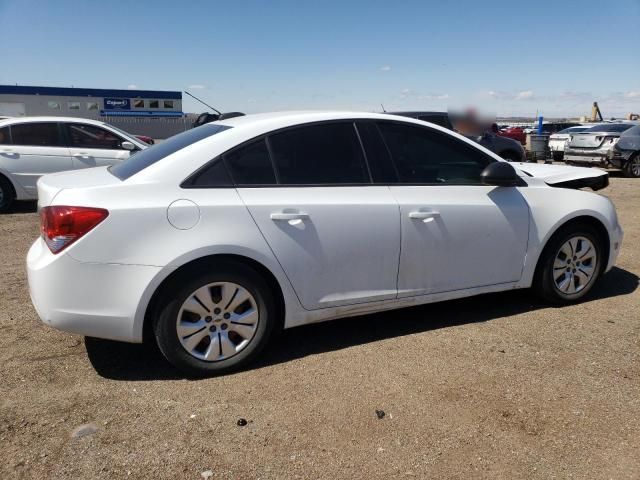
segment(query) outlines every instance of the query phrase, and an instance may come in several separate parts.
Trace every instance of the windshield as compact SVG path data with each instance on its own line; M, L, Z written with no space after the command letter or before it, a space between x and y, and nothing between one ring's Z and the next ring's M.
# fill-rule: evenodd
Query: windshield
M109 168L110 172L121 180L125 180L153 164L174 153L205 138L209 137L233 127L221 125L206 124L173 136L161 143L151 146L132 156L120 163Z
M605 124L603 125L597 125L586 130L588 132L615 132L619 133L627 130L633 126L632 124Z

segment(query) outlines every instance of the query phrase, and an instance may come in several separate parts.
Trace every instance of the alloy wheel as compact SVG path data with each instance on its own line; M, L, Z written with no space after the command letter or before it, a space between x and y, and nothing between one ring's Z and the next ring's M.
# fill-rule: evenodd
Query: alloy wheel
M640 177L640 155L636 155L631 161L630 169L634 177Z
M176 322L176 332L182 346L189 354L198 359L211 362L226 360L234 356L244 349L250 343L254 336L259 322L259 312L256 300L253 295L240 285L229 282L216 282L201 287L188 296L179 310Z
M593 243L587 238L583 236L575 236L566 241L560 248L555 257L553 268L553 278L555 286L560 293L567 295L572 295L580 292L592 281L596 274L597 258L597 252Z

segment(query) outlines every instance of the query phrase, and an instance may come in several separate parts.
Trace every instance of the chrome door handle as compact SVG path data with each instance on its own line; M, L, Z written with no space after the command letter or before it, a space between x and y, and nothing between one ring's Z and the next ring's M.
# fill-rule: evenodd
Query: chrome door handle
M284 221L295 220L300 220L309 219L309 214L302 212L296 213L271 213L270 218L275 221L284 220Z
M72 157L81 158L86 158L90 157L90 154L86 153L77 153L72 155L74 156Z
M436 211L414 211L409 213L409 218L416 219L424 219L435 218L440 216L440 213Z

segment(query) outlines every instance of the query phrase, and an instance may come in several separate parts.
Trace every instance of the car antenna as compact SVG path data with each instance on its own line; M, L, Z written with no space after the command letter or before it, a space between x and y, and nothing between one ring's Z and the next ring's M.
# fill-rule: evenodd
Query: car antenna
M383 113L387 113L386 112L385 108L382 103L379 105L381 105Z
M203 101L187 91L185 91L185 93L199 102L203 104L209 108L214 111L219 115L222 115L222 113L213 107L209 105Z

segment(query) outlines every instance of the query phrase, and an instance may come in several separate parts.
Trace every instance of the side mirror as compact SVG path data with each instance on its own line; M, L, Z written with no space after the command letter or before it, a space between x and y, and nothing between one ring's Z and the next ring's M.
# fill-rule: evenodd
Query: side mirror
M132 151L136 149L136 147L132 142L128 141L124 141L121 143L121 147L126 150Z
M499 186L506 187L522 185L522 181L514 168L509 162L497 161L488 165L482 172L480 176L481 182L486 185Z

